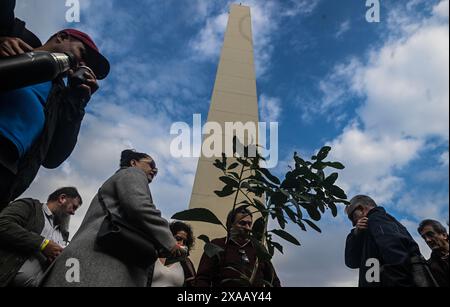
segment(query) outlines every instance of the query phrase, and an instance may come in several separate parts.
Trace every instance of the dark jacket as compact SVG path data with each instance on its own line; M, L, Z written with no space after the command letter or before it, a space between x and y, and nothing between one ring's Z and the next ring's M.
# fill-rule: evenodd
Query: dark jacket
M204 253L200 261L195 283L195 287L242 287L244 284L239 281L240 272L250 278L256 259L256 251L252 244L248 243L244 248L240 248L234 241L224 238L212 240L211 242L225 250L221 254L219 260L217 257L211 258ZM268 282L275 287L280 287L281 285L274 268L271 262L261 262L257 274L255 287L262 287L268 285L263 282ZM241 259L242 257L238 250L244 250L249 260L249 264L243 264ZM235 269L230 269L231 266Z
M408 265L411 257L420 255L419 247L405 227L401 224L393 217L387 213L383 207L378 207L371 210L368 215L368 229L356 236L353 229L347 238L345 253L345 262L348 267L354 269L359 269L359 287L378 287L383 286L383 273L381 273L381 283L369 283L366 279L366 273L371 267L366 267L366 261L371 258L377 259L380 263L382 272L384 268L389 268L390 275L389 282L389 286L413 286ZM395 273L392 275L393 268L395 268Z
M21 39L34 48L39 48L42 44L38 37L28 30L25 26L25 22L15 17L14 10L16 4L16 0L0 0L0 37L4 36L11 37L16 37Z
M54 169L60 166L70 155L75 147L80 129L82 120L84 116L86 103L76 98L69 95L68 89L61 78L54 81L54 82L45 106L45 125L42 133L31 147L19 161L18 166L18 171L11 179L6 182L0 178L0 184L4 185L8 185L8 190L4 195L0 195L0 202L7 203L17 198L30 186L37 174L41 165L49 169Z
M449 260L448 256L444 258L442 257L441 257L440 253L436 252L433 251L429 260L428 261L429 266L432 274L436 281L440 288L441 287L449 287L450 285L450 277Z
M22 199L12 203L0 213L0 287L5 287L10 283L27 259L40 250L40 246L45 238L40 235L45 225L44 214L43 216L42 205L38 200L28 199ZM68 238L68 233L64 233L63 236L66 241Z

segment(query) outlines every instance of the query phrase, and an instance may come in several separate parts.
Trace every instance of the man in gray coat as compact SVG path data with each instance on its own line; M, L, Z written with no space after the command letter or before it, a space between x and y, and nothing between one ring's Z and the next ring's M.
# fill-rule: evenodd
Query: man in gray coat
M80 228L69 245L57 260L54 267L45 280L43 286L50 287L146 287L149 271L131 263L126 263L102 251L96 243L97 234L105 218L105 213L101 205L97 194L94 198ZM154 161L148 154L127 150L122 153L119 171L106 181L99 191L107 208L111 213L120 217L149 237L156 239L158 244L175 256L180 256L185 252L176 242L169 228L168 222L161 216L161 212L154 206L149 186L158 171ZM70 264L74 263L80 264L78 268ZM72 273L74 269L79 269L79 272ZM66 278L71 276L77 276L80 278Z

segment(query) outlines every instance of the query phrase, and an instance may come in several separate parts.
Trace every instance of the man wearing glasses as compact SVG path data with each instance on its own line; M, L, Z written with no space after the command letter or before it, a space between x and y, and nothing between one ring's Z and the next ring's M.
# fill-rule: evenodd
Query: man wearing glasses
M260 263L255 280L255 284L251 285L248 281L252 274L256 261L256 250L249 239L249 235L252 228L253 220L252 214L247 208L241 207L231 211L228 215L227 220L228 236L224 238L216 239L211 242L223 249L220 258L216 257L210 258L204 253L200 262L196 279L195 286L200 287L262 287L267 286L280 287L281 285L271 261L264 261Z

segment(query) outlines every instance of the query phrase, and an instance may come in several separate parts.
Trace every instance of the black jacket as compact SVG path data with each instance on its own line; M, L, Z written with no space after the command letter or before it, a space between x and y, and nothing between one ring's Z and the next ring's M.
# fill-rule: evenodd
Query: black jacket
M442 258L440 254L436 252L432 252L430 259L428 261L429 266L432 274L436 281L440 288L441 287L449 287L450 285L450 277L449 260L448 256L444 259Z
M44 216L42 210L43 205L37 200L27 199L19 200L12 203L0 213L0 287L5 287L10 283L24 263L29 258L35 253L39 251L44 238L40 235L45 225ZM65 240L68 240L68 233L63 234Z
M381 266L381 272L385 268L395 268L396 272L392 275L392 269L390 269L389 286L413 286L411 277L407 266L412 256L420 256L419 247L405 227L401 224L393 217L387 213L383 207L378 207L371 210L368 215L368 229L356 236L353 229L347 238L345 253L345 262L348 267L354 269L359 269L359 287L376 287L383 286L383 274L381 274L381 283L369 283L366 279L366 272L372 267L366 267L366 261L371 258L378 259Z
M14 10L16 4L16 0L0 0L0 36L16 37L21 39L34 48L40 47L42 44L38 37L28 30L25 26L25 22L15 17Z

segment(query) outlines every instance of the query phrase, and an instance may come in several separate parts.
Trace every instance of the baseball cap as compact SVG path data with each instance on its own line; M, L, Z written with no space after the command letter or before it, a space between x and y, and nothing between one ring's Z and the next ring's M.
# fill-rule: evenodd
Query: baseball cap
M101 80L105 78L109 73L110 69L110 65L108 60L100 52L98 48L90 36L85 33L75 29L64 29L58 33L65 33L78 40L82 42L87 48L87 56L86 60L88 65L94 72L97 78L97 79Z

